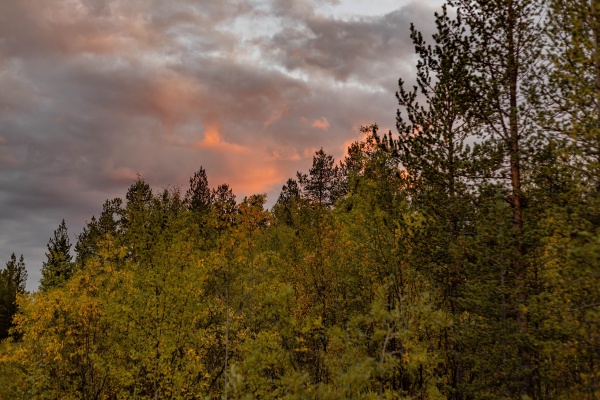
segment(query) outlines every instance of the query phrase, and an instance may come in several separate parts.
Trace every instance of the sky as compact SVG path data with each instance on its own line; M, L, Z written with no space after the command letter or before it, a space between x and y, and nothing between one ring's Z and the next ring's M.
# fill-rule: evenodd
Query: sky
M442 4L435 0L0 0L0 266L8 261L12 252L24 255L28 271L28 290L36 290L48 241L64 217L72 244L92 215L98 215L106 198L123 197L138 174L155 189L179 187L185 193L189 179L201 166L206 169L210 186L228 183L239 200L254 193L266 193L272 206L286 180L311 166L313 153L321 147L339 161L350 143L361 138L359 128L377 122L383 130L395 130L397 79L414 82L415 57L408 31L411 21L429 38L434 28L434 13Z

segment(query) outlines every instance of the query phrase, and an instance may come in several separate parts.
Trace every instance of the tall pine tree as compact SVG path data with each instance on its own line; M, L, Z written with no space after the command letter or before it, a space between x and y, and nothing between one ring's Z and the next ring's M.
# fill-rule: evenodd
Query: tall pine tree
M54 287L61 286L73 275L75 266L72 260L72 255L70 254L71 246L64 218L60 225L54 232L53 236L47 245L48 251L46 254L47 259L43 264L41 272L42 276L40 283L40 291L46 291Z
M500 386L511 396L534 396L536 389L537 360L530 333L530 318L527 307L534 288L539 287L536 271L529 256L533 252L535 227L533 218L526 214L527 184L524 180L532 167L525 151L527 143L535 134L531 102L527 101L525 84L535 75L540 63L541 46L540 37L543 3L539 0L448 0L449 5L456 7L469 30L470 42L469 66L471 79L479 96L473 98L484 128L481 136L496 153L502 155L501 164L492 172L496 182L506 181L504 192L510 208L512 224L511 232L503 232L504 237L513 237L505 244L510 247L507 275L510 279L509 286L510 292L507 298L507 317L516 323L517 335L509 341L517 346L515 362L501 380Z
M184 201L188 209L199 215L204 216L210 212L210 208L213 201L214 194L209 187L206 172L202 166L190 179L189 184L190 185L185 195Z
M416 86L408 91L401 79L397 96L400 107L397 116L398 139L393 143L402 166L406 169L407 191L410 195L413 210L424 218L425 223L414 228L412 261L416 268L429 278L441 295L440 308L452 318L453 324L445 329L440 346L446 363L439 370L443 391L449 398L462 399L465 394L465 383L471 379L466 355L467 351L462 326L470 322L464 316L465 283L467 279L465 242L471 234L474 213L472 187L474 181L472 176L473 166L471 149L466 142L473 139L477 125L472 116L475 111L472 100L474 96L473 83L469 74L469 53L470 43L460 16L451 20L445 6L441 14L436 14L437 32L433 35L434 45L428 44L420 32L411 25L411 36L418 56Z

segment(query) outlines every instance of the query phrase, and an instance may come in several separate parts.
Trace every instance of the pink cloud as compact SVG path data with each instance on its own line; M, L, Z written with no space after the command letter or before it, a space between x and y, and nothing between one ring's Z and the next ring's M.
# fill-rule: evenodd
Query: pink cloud
M8 166L14 166L18 165L18 161L16 158L13 154L5 153L0 153L0 164L2 164Z
M328 130L330 126L329 122L326 117L322 117L318 119L313 121L311 125L312 128L322 129L324 130Z
M132 168L126 167L117 167L106 174L108 180L115 182L125 183L129 183L134 181L138 175Z
M152 81L149 88L138 95L147 97L141 99L143 104L148 108L142 107L141 112L157 116L170 133L171 133L175 125L188 119L194 112L194 107L198 102L199 95L194 81L182 75L166 70L162 70Z
M187 146L199 149L208 149L228 153L236 153L236 154L248 152L248 149L243 146L225 141L221 136L220 130L217 125L211 123L205 130L203 139L192 143Z
M295 149L289 150L273 150L271 154L272 154L272 159L274 160L293 161L298 161L302 159L302 158L298 152L298 150L294 148Z
M303 152L303 157L306 159L311 159L314 155L319 149L318 148L313 146L314 147L309 147L304 149Z
M243 193L253 194L267 192L275 186L280 185L285 179L280 170L274 165L265 165L255 164L253 168L245 169L245 174L238 175L231 180L232 186L234 190ZM243 161L241 164L245 164Z
M283 117L287 115L289 111L288 105L284 105L280 110L273 114L264 122L263 127L267 127L279 120Z

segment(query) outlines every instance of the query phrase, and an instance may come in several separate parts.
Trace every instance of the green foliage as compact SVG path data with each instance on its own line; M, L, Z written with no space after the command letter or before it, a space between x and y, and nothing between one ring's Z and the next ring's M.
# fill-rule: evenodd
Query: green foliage
M583 174L582 178L589 182L592 186L597 183L600 170L598 155L600 151L600 57L599 43L600 33L600 3L596 0L550 0L549 11L546 20L546 31L549 44L544 71L548 81L545 85L541 85L537 92L542 95L539 110L544 128L554 137L564 142L571 156L570 163L573 168L572 173Z

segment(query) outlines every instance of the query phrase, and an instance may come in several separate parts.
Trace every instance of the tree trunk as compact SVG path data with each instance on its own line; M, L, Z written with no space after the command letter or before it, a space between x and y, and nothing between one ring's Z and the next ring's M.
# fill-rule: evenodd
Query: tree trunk
M528 312L524 311L527 300L526 282L527 268L524 261L525 250L523 244L523 197L521 186L520 144L518 102L518 87L520 67L518 59L518 50L515 36L518 20L515 12L513 0L508 0L508 57L507 61L509 85L509 138L508 136L512 200L512 221L515 234L516 257L513 262L513 269L516 277L517 319L520 334L524 337L528 330ZM519 350L521 361L523 382L520 395L531 395L531 375L529 371L530 357L528 345L521 343Z

